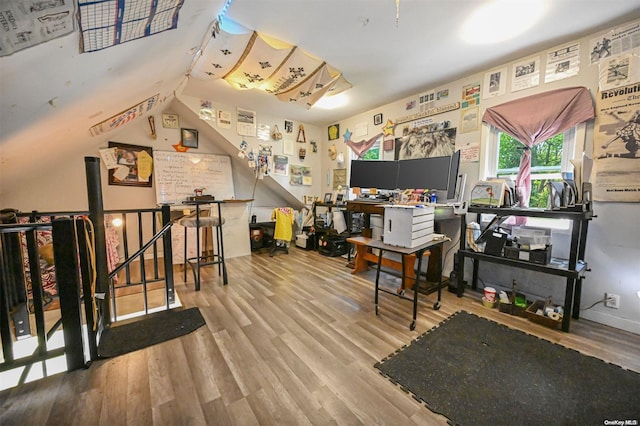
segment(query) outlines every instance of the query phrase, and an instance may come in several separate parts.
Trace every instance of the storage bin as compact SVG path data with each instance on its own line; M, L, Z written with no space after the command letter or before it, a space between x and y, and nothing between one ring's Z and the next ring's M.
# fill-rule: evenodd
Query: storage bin
M503 303L501 300L499 303L499 311L505 313L512 315L527 318L526 309L531 303L527 301L525 295L521 293L516 293L516 297L525 299L526 303L526 307L517 306L515 303L515 296L514 298L511 291L506 291L507 295L511 303Z
M410 248L416 247L432 240L434 231L435 207L431 206L413 205L393 205L389 206L385 206L383 238L384 243L396 246Z
M529 306L526 310L526 315L529 320L538 324L551 328L556 329L560 327L562 323L562 317L556 320L547 316L538 314L537 311L544 308L545 301L539 300ZM558 307L555 305L550 305L554 309ZM571 313L566 313L569 315Z
M545 265L549 263L551 259L551 245L548 245L545 249L537 250L528 250L515 246L508 246L504 247L504 255L505 257L524 261L534 263Z

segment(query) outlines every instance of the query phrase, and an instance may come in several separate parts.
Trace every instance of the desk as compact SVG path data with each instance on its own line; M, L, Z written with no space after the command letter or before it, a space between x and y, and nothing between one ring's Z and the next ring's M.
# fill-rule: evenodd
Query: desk
M346 202L346 209L349 213L347 216L347 221L348 229L351 230L351 213L364 213L364 224L362 232L363 237L372 237L372 232L370 222L370 215L373 214L384 216L384 206L390 204L379 200L352 200ZM442 270L443 255L441 246L439 250L434 250L429 257L429 262L427 272L427 281L432 282L442 282L442 276L436 276L436 270ZM453 206L443 205L436 205L434 231L437 233L442 233L440 226L442 222L450 220L462 220L462 217L455 214ZM353 273L359 272L354 267ZM355 265L359 264L356 258Z
M439 240L434 240L413 248L406 248L394 246L386 244L379 240L370 240L367 246L379 250L376 275L375 288L375 312L378 316L378 310L379 290L407 300L413 300L413 316L409 328L410 330L414 330L416 325L417 309L420 279L420 273L416 274L415 282L413 290L413 299L404 296L403 291L399 294L386 289L379 289L379 279L381 267L383 260L383 253L386 251L402 254L403 264L407 263L404 258L410 255L417 257L418 261L418 272L421 268L422 258L425 252L431 248L437 248L442 249L442 245L450 239L447 238ZM440 263L437 273L439 277L437 301L433 305L433 310L438 310L441 305L441 290L442 264ZM405 267L402 268L403 282L405 277Z

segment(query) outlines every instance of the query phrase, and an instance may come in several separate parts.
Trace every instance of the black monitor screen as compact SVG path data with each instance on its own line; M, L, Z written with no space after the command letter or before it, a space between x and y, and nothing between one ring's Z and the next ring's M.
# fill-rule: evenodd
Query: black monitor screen
M436 157L417 159L403 160L399 161L399 171L398 175L397 188L402 189L418 189L441 190L447 190L448 186L450 167L450 156Z
M459 171L459 167L461 154L460 149L452 155L449 173L449 180L447 192L447 200L453 200L456 196L456 192L457 180Z
M371 188L383 189L388 190L392 190L396 188L396 181L398 170L398 161L379 161L351 160L350 183L350 187Z

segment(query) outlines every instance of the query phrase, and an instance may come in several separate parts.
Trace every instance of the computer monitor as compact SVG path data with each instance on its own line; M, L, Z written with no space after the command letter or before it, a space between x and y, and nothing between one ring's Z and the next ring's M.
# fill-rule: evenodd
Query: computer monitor
M450 156L443 156L441 157L435 157L416 159L402 160L398 161L399 165L398 178L396 187L400 189L423 189L447 191L448 187L450 168Z
M355 187L366 188L375 188L385 190L392 190L397 188L396 183L398 171L398 161L379 161L351 160L350 182L349 186L353 188Z
M447 200L452 200L456 199L456 190L459 171L461 153L459 149L449 158L451 158L448 176Z

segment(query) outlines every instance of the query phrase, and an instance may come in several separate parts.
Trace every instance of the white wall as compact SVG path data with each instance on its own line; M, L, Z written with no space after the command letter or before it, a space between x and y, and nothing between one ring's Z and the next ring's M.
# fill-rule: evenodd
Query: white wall
M595 218L590 222L586 258L591 270L584 279L581 306L586 307L604 298L605 291L621 295L620 309L605 308L602 303L581 312L581 317L640 334L640 299L637 294L640 289L640 227L634 226L639 209L638 203L609 203L595 202L594 207ZM496 64L482 71L437 87L429 87L420 93L343 120L339 123L342 134L348 127L352 132L359 123L368 123L369 137L382 131L382 126L373 126L373 115L380 113L384 115L383 124L389 119L395 122L399 118L415 113L418 109L406 110L405 106L411 101L417 101L421 94L433 90L449 89L449 99L437 101L436 106L447 105L461 100L462 87L466 85L483 82L485 72L506 67L509 75L513 63L538 55L527 56L511 63ZM514 277L526 292L536 298L545 298L552 294L555 301L562 302L564 298L565 279L558 277L484 263L480 264L480 277L486 285L509 288ZM601 32L580 39L580 75L550 83L544 83L544 75L546 50L540 51L541 83L537 87L511 93L509 79L505 95L489 99L480 99L480 117L486 108L519 98L563 87L582 86L589 88L594 96L598 89L598 67L589 65L589 41ZM480 162L462 163L460 172L468 174L466 197L474 183L486 177L483 173L489 127L484 124L479 132L457 134L456 147L475 142L481 142ZM578 141L577 147L583 146L586 153L591 156L593 148L593 122L587 123L584 141ZM436 122L449 119L454 127L460 127L460 109L431 117ZM457 239L459 232L454 223L446 223L445 232ZM444 271L451 271L454 248L447 257ZM349 158L349 148L341 140L335 145ZM401 136L403 124L395 127L395 136ZM470 264L467 264L466 280L471 280ZM393 151L385 153L385 159L393 159ZM566 246L568 236L564 235L565 240L558 243ZM576 156L581 157L582 152L579 148ZM469 215L468 220L474 220L473 215ZM559 46L548 46L549 49Z

